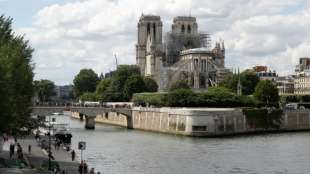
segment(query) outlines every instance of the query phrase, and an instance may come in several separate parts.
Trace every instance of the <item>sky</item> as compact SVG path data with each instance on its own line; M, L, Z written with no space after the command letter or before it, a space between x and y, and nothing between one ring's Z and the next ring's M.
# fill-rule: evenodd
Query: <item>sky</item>
M119 64L135 64L135 46L137 38L137 23L141 14L148 14L159 15L163 23L164 32L170 31L173 17L178 16L196 16L199 31L210 33L213 46L216 41L224 40L226 51L225 65L229 68L238 68L242 70L258 65L266 65L272 70L276 70L279 75L288 75L294 73L294 68L300 57L310 57L310 2L306 0L184 0L61 0L0 0L0 13L13 18L13 29L17 34L24 35L34 49L33 60L35 67L35 79L48 79L53 81L58 85L72 84L74 76L83 68L91 68L98 74L108 72L115 69L115 54Z

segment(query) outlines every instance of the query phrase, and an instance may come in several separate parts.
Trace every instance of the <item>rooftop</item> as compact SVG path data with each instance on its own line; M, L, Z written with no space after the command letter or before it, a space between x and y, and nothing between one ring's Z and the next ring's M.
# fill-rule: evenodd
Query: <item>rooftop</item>
M139 21L148 20L160 20L160 16L154 15L146 15L142 14L139 20Z
M196 22L196 17L186 16L176 16L178 17L174 17L173 21L174 23L180 21L189 21Z
M181 51L181 55L192 54L202 54L207 53L211 53L213 52L209 49L205 47L199 47L201 48L197 48L189 49Z

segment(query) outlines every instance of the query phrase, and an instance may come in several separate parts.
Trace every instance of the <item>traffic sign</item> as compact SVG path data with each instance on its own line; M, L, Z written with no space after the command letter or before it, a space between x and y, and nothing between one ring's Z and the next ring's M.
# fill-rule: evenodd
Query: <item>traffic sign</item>
M82 141L78 142L78 149L81 150L85 150L86 148L86 142Z

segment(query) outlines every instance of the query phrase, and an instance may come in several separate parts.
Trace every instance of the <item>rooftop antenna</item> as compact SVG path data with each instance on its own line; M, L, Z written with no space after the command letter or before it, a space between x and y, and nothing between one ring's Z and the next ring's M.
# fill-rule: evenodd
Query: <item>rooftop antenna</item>
M115 59L116 69L118 68L118 62L116 54L114 54Z

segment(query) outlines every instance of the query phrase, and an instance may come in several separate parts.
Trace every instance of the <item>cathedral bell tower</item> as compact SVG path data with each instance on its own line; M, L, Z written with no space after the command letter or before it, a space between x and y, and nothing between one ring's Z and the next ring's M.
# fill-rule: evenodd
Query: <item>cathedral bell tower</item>
M152 77L156 76L158 69L161 60L157 60L157 59L161 59L162 45L162 24L161 20L159 16L149 15L143 15L143 13L139 20L138 25L138 31L137 35L138 39L138 43L136 45L136 64L140 67L141 73L141 75L146 76L152 76Z

